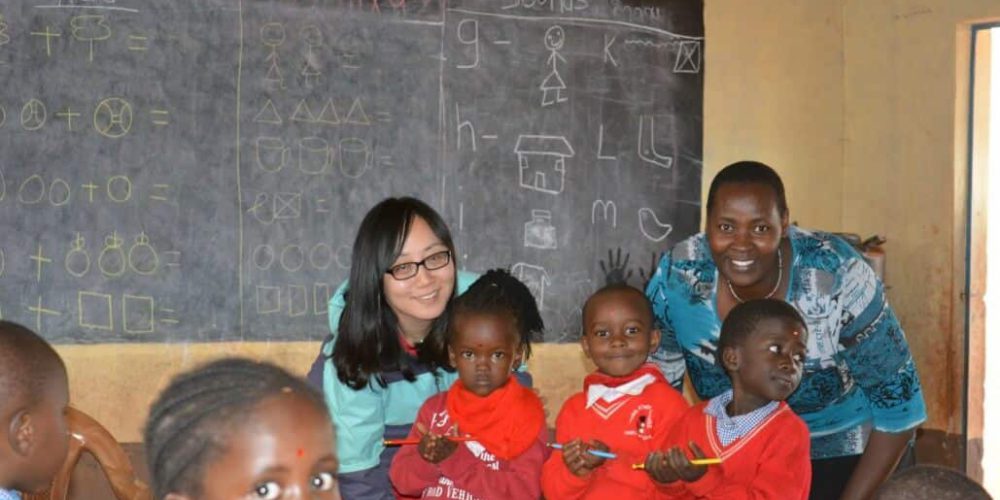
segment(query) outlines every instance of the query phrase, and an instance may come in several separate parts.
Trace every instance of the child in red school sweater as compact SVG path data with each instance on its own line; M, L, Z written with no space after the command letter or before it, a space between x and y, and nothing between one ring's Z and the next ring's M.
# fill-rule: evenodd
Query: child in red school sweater
M811 479L810 440L808 427L784 402L798 387L802 375L807 333L805 323L795 308L782 300L760 299L737 304L723 322L719 343L720 360L732 383L732 389L693 407L684 415L670 434L669 441L673 446L669 451L657 454L651 461L669 467L655 467L657 480L670 484L670 492L678 498L719 499L808 499ZM716 465L692 465L683 448L689 448L694 458L717 457L723 461Z
M646 362L649 354L660 342L660 332L654 326L652 308L643 293L626 285L610 285L594 293L584 305L581 343L584 353L597 365L597 371L584 379L584 391L573 395L563 406L556 422L556 440L564 446L552 454L542 470L542 489L547 499L661 498L666 486L654 482L651 471L633 470L633 464L645 463L655 451L664 449L667 435L674 423L688 407L682 396L668 384L655 366ZM605 459L592 454L591 449L616 454L615 459Z
M533 392L514 381L512 374L530 353L530 336L543 331L543 323L531 293L525 285L505 271L489 271L453 303L446 342L450 360L460 376L449 390L429 398L420 409L409 438L420 442L416 445L404 445L392 461L390 477L398 498L440 498L470 500L502 499L506 500L539 499L541 468L548 454L544 409L540 400Z

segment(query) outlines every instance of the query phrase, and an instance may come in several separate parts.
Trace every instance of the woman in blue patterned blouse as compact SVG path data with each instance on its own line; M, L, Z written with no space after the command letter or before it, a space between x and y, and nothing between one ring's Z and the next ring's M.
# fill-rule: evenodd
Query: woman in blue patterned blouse
M783 185L778 173L763 163L744 161L727 166L714 177L708 194L706 230L679 243L661 261L646 290L662 329L662 342L654 357L668 379L679 389L686 369L700 398L707 399L729 389L729 380L715 357L722 320L737 303L760 298L781 298L796 307L806 320L810 334L802 384L787 402L810 426L813 464L812 499L867 499L895 467L917 427L927 416L918 376L903 331L884 294L883 285L863 259L849 244L834 235L790 226Z

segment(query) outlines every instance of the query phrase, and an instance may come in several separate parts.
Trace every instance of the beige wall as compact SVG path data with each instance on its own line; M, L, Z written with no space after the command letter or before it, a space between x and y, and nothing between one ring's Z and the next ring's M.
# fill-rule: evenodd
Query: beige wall
M703 193L715 172L732 161L751 157L777 167L786 181L793 220L807 227L887 235L889 296L907 331L923 380L931 415L925 428L961 433L962 313L958 295L963 281L961 237L962 176L956 169L956 80L959 26L968 20L1000 17L998 0L706 0L705 168ZM130 345L60 346L70 368L74 403L106 424L123 441L137 441L148 404L170 375L211 357L236 353L275 360L304 373L315 354L315 343L262 343L254 344ZM588 368L576 345L541 346L532 368L547 399L551 418L568 393L575 391Z

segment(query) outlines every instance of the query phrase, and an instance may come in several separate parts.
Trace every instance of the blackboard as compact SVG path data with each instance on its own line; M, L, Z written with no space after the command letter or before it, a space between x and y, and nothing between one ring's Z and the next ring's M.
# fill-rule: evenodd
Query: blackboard
M35 327L53 342L72 343L321 339L327 332L325 303L347 274L355 229L368 208L388 195L416 195L441 211L455 235L460 266L473 271L509 266L534 290L549 328L546 340L563 342L577 335L581 301L602 282L598 261L614 246L633 251L633 266L697 230L700 206L704 40L701 1L630 2L615 0L350 0L296 1L194 0L27 0L0 5L0 206L0 317Z

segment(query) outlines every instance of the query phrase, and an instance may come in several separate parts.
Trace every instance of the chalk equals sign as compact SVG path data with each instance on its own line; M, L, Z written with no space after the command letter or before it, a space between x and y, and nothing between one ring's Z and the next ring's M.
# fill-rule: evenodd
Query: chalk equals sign
M176 325L180 321L172 318L164 318L162 313L171 313L176 312L172 309L164 308L160 308L161 316L159 320L162 323L170 325Z
M164 264L168 267L180 267L180 263L181 251L163 251L164 257Z
M392 156L386 156L388 155L384 156L379 156L378 158L378 162L380 166L394 166L394 162Z
M169 112L166 110L155 109L150 111L150 114L152 118L152 124L160 126L164 126L169 124Z
M392 121L391 118L390 113L386 112L375 112L374 114L376 121L385 122L387 123Z
M148 37L140 35L128 35L128 50L133 51L146 51L149 49L147 47Z

